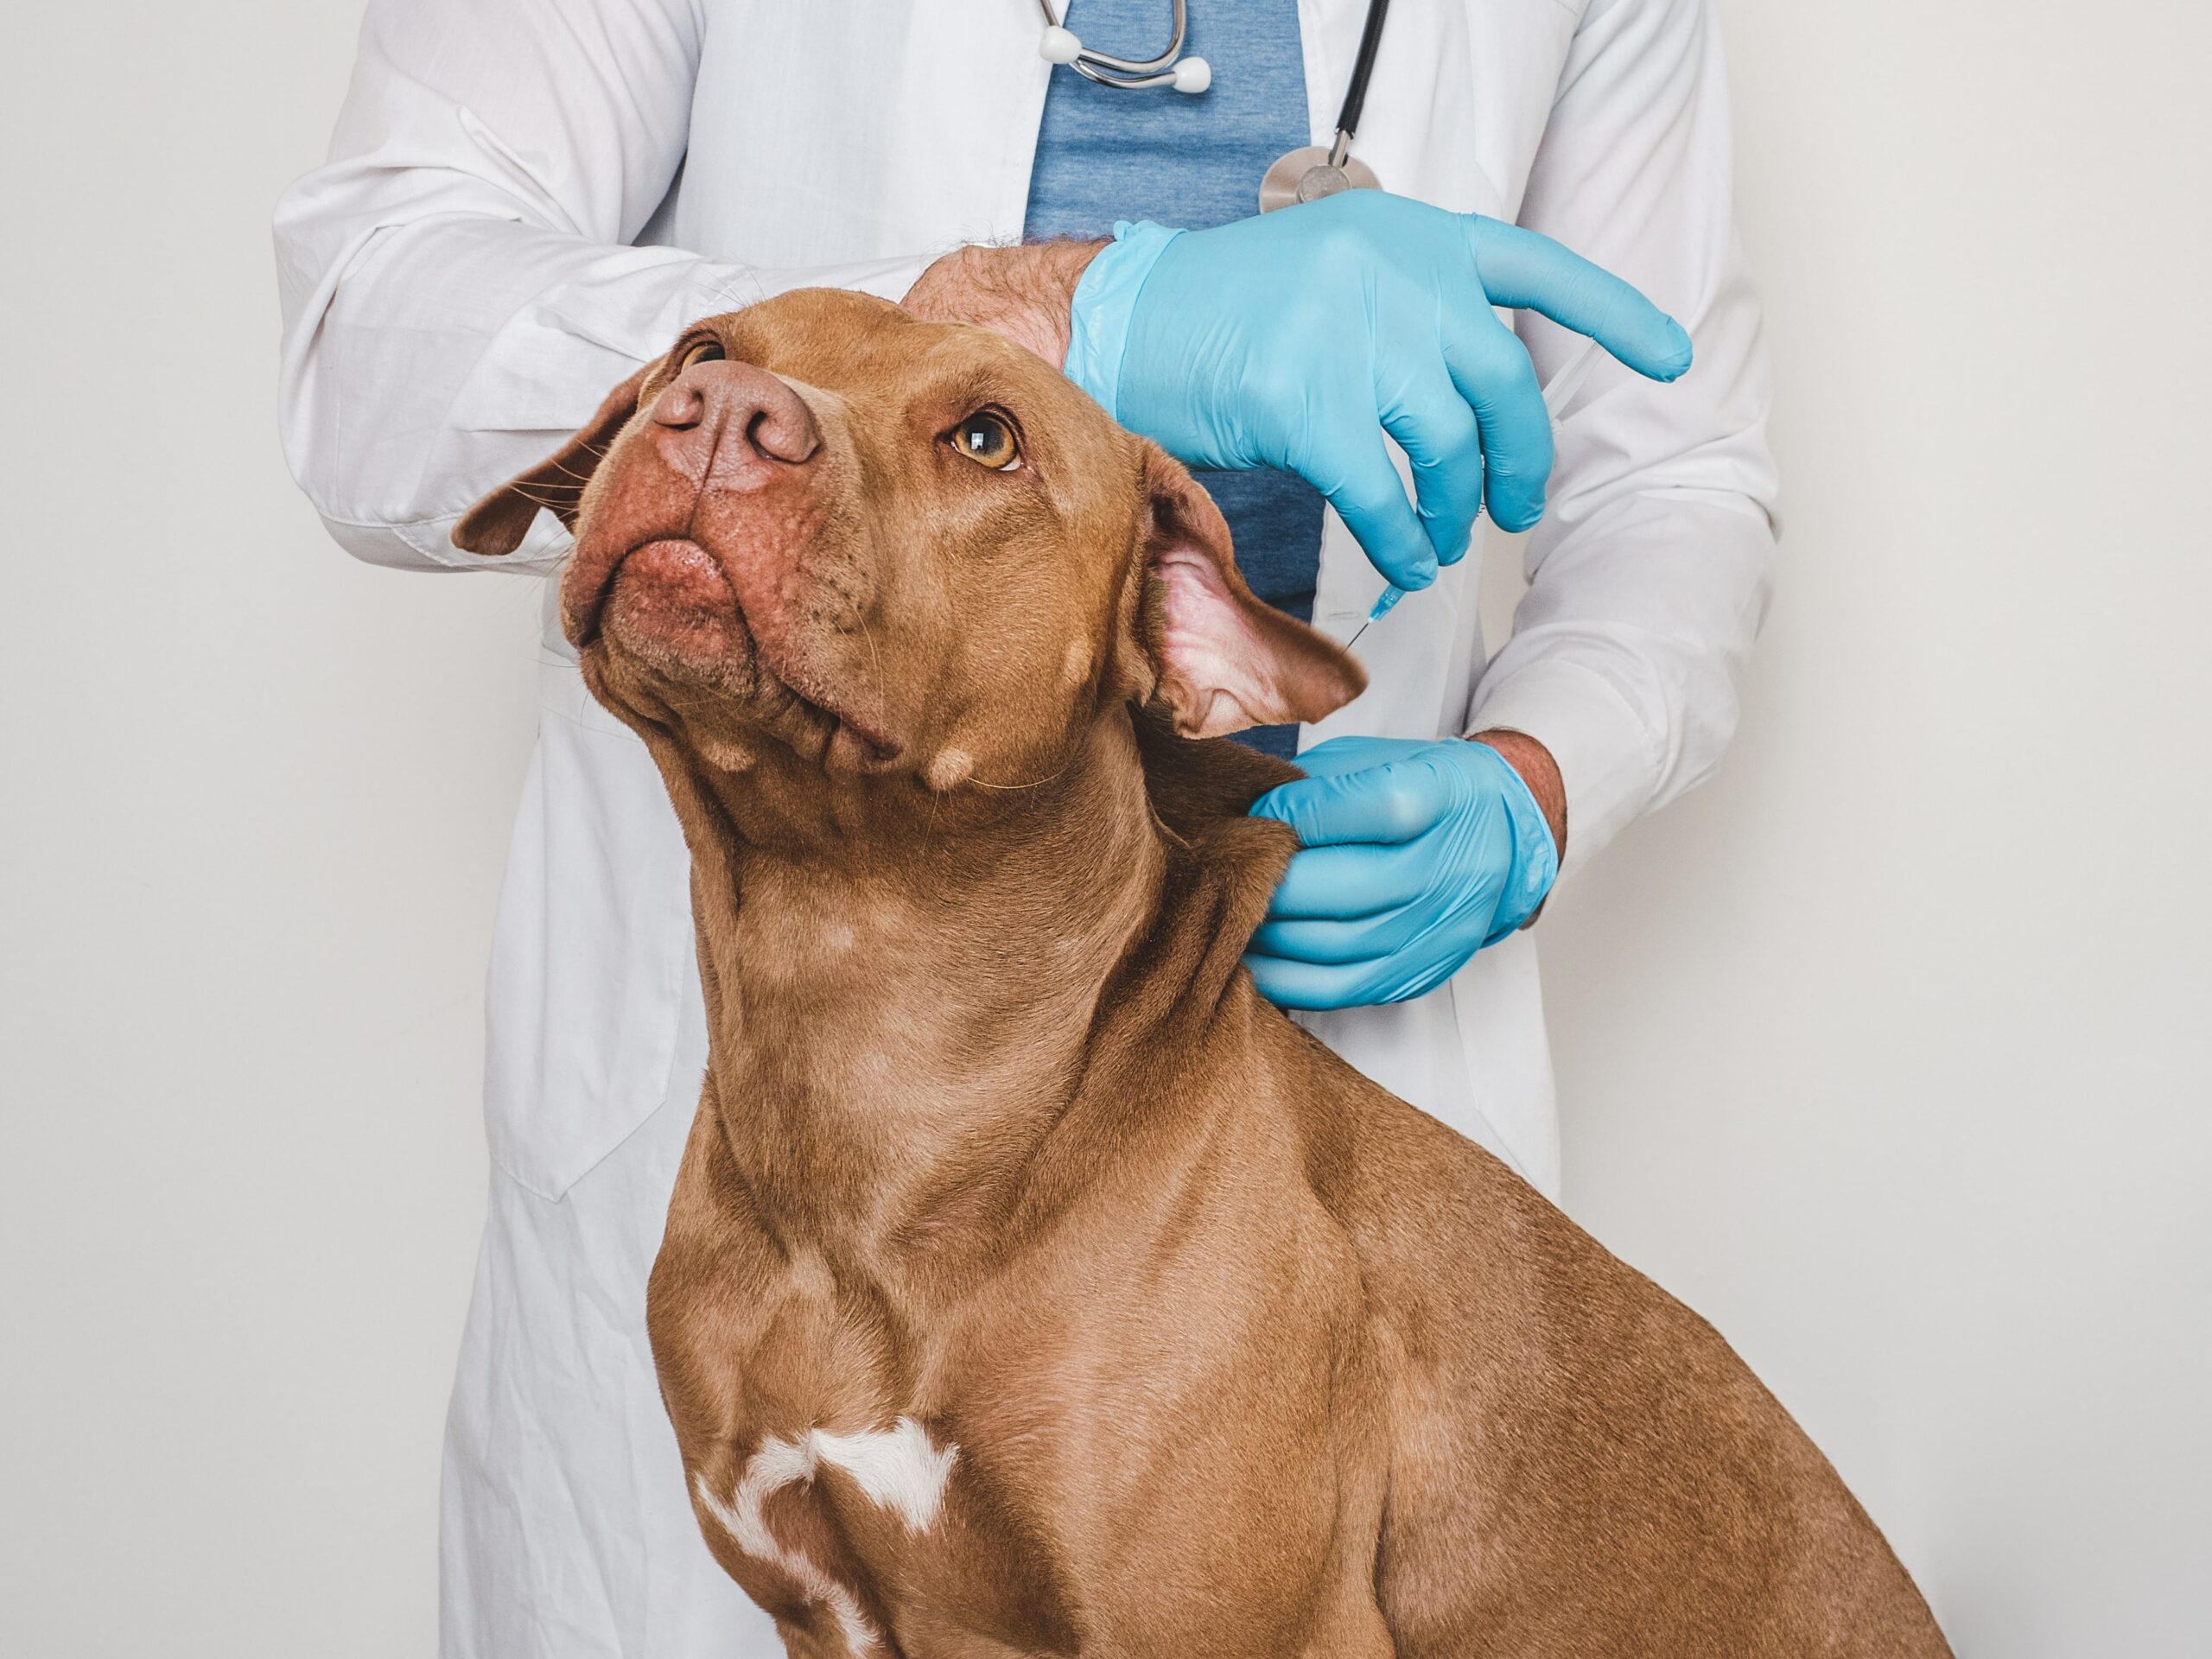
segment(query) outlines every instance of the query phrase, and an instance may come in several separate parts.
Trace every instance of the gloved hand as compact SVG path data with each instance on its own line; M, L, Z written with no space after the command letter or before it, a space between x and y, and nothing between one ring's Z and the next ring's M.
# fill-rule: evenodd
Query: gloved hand
M1284 1007L1332 1009L1409 1000L1442 983L1482 947L1513 932L1535 912L1557 875L1558 849L1541 808L1521 775L1495 748L1470 740L1418 741L1347 736L1328 740L1297 759L1309 776L1268 791L1250 811L1291 825L1301 843L1244 958L1262 994Z
M1153 224L1123 225L1085 270L1073 294L1066 372L1121 422L1193 466L1234 470L1267 465L1300 474L1328 498L1381 572L1401 588L1420 589L1465 552L1486 485L1491 517L1507 531L1527 529L1541 517L1552 459L1551 428L1529 355L1491 307L1529 308L1599 341L1632 370L1666 381L1687 371L1693 353L1687 333L1631 286L1539 234L1478 215L1462 215L1376 191L1355 190L1213 229L1179 233ZM1386 429L1408 454L1414 474L1419 515L1408 503L1382 441Z

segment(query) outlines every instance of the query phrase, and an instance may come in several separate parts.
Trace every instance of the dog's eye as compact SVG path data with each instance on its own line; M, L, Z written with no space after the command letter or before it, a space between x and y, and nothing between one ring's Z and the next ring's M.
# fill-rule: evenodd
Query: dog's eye
M701 340L694 344L683 353L679 367L681 371L699 363L727 359L727 352L719 341L710 339Z
M954 448L965 457L993 470L1012 470L1021 460L1019 443L1007 420L986 410L969 416L948 436Z

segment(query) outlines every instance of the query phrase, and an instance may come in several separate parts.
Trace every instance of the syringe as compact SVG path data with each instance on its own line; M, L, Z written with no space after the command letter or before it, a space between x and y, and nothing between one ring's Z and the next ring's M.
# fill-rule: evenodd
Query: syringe
M1603 347L1594 340L1586 340L1579 352L1541 391L1541 397L1555 431L1563 410L1599 361ZM1369 616L1346 643L1347 648L1356 644L1367 629L1393 609L1408 591L1391 583L1385 586L1371 609Z

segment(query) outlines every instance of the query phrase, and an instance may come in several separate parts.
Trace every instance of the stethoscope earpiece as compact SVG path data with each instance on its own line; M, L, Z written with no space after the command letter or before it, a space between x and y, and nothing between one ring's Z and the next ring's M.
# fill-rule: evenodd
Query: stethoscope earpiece
M1039 42L1039 54L1046 61L1057 65L1065 65L1075 63L1084 50L1079 38L1064 26L1056 23L1046 26Z
M1173 35L1166 50L1154 60L1141 61L1124 60L1089 49L1055 15L1050 0L1038 0L1046 24L1039 41L1039 55L1049 63L1068 66L1097 84L1129 89L1165 86L1184 94L1204 93L1211 86L1211 68L1202 57L1179 55L1185 32L1185 0L1173 0Z

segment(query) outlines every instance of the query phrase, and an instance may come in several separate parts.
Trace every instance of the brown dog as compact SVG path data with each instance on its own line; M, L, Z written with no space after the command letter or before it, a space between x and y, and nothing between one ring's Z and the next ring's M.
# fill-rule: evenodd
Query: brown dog
M561 601L591 691L640 734L663 771L689 841L711 1059L650 1294L652 1343L701 1526L715 1554L804 1656L1933 1656L1948 1651L1906 1573L1816 1449L1709 1326L1604 1250L1494 1158L1364 1079L1256 995L1238 958L1294 845L1288 830L1243 810L1289 770L1211 737L1253 723L1318 717L1357 694L1363 676L1336 645L1255 600L1236 573L1221 517L1179 465L1115 424L1043 360L997 337L850 294L807 290L696 325L555 458L477 506L454 533L463 548L507 552L543 505L577 531Z

